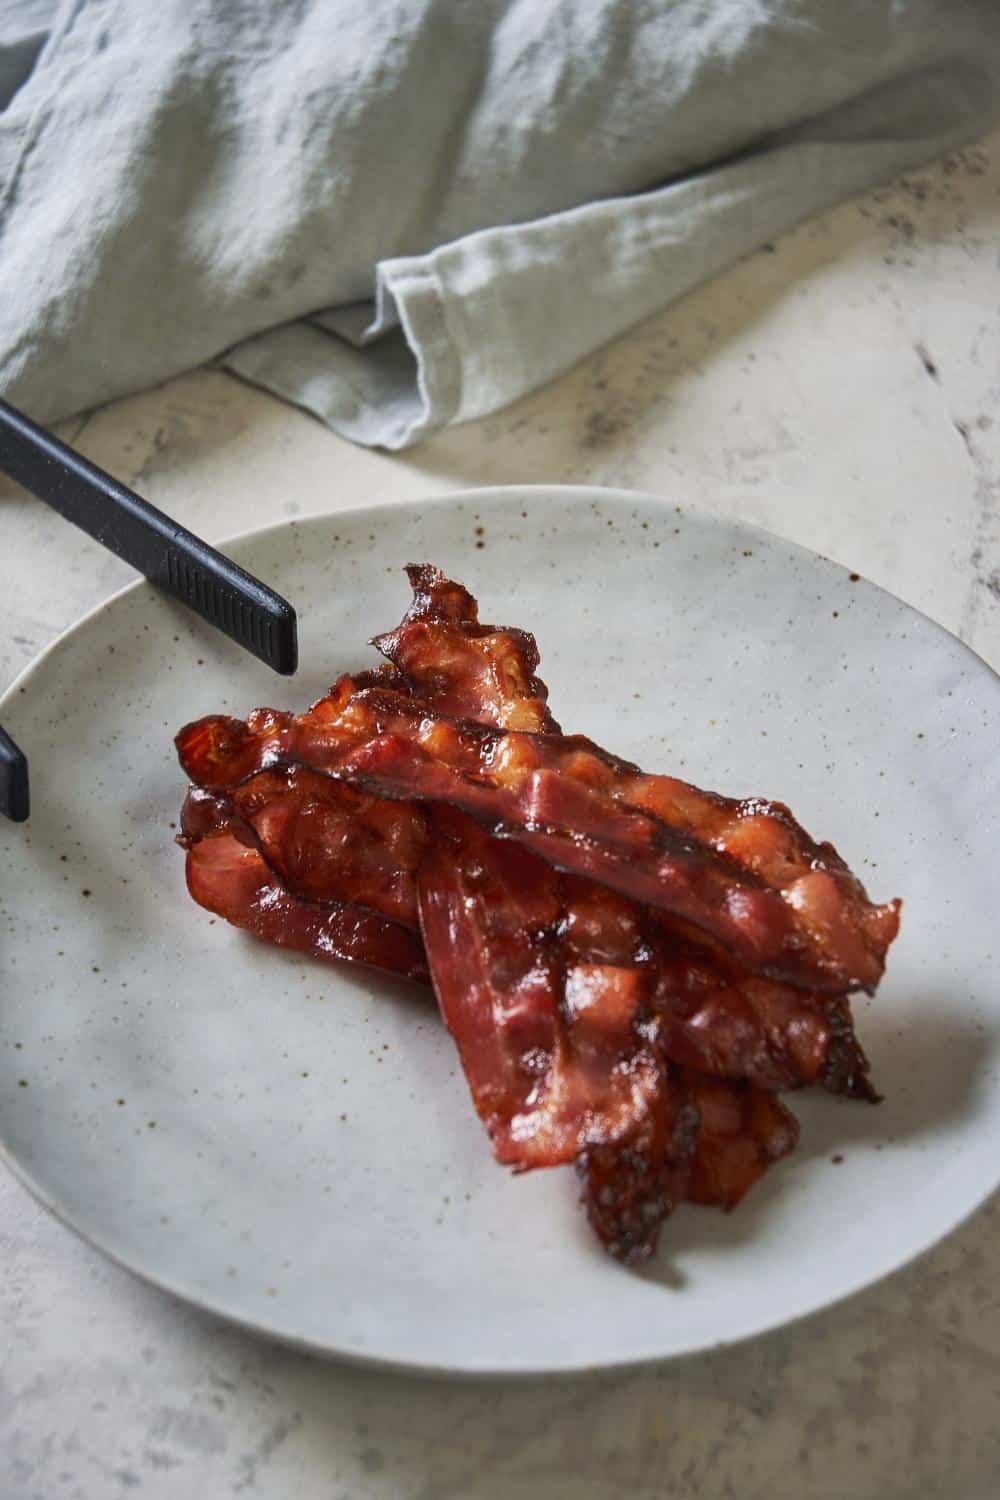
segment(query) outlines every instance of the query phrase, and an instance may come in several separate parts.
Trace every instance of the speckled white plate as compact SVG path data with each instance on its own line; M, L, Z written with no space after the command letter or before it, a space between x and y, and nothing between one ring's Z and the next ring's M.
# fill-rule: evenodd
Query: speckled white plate
M1 827L0 1133L9 1164L53 1212L124 1265L192 1302L278 1338L341 1356L417 1370L478 1373L562 1371L655 1359L735 1340L781 1324L864 1286L932 1244L978 1204L1000 1180L997 936L1000 680L953 637L845 569L775 538L629 493L510 487L291 523L238 539L227 550L298 605L304 668L283 681L142 582L125 590L54 644L0 704L0 718L31 755L35 812L27 827ZM886 1098L878 1109L813 1095L792 1101L803 1122L803 1141L732 1216L684 1207L667 1226L659 1260L639 1274L605 1260L584 1226L570 1170L514 1178L493 1165L446 1035L420 990L274 952L211 919L188 901L172 832L183 790L170 739L180 723L217 708L240 713L261 702L304 706L342 670L374 659L365 638L397 620L408 598L402 563L434 559L480 595L485 616L535 630L558 717L628 756L734 794L760 792L788 799L811 830L834 840L879 898L905 897L904 927L878 1000L857 1004L859 1027Z

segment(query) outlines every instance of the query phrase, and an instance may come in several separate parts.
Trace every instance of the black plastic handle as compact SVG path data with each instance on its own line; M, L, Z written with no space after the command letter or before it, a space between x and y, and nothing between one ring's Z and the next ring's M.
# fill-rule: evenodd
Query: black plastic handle
M279 673L291 675L298 667L296 611L285 599L5 402L0 401L0 470ZM28 769L24 755L0 728L0 812L19 820L28 815Z
M0 469L148 578L194 610L280 674L292 675L297 667L296 613L287 601L173 520L4 402L0 401Z
M28 767L25 755L5 731L0 726L0 813L14 821L20 822L28 819L30 808Z

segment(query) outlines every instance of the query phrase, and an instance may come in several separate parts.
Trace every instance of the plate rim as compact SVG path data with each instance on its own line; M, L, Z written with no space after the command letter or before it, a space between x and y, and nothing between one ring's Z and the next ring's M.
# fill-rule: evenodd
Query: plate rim
M80 1240L144 1283L210 1316L279 1345L356 1367L430 1379L511 1382L642 1369L731 1347L796 1324L874 1288L907 1266L917 1263L969 1221L997 1193L1000 1182L988 1184L943 1233L932 1229L866 1279L852 1278L805 1306L753 1319L736 1334L709 1342L693 1340L669 1351L618 1355L597 1360L575 1359L511 1363L426 1360L372 1353L359 1346L321 1342L281 1330L187 1289L168 1276L153 1273L106 1243L98 1228L82 1224L11 1150L0 1132L0 1160L40 1206ZM350 516L383 518L407 509L441 507L477 501L556 496L621 506L638 503L674 509L678 503L664 494L611 486L560 483L468 486L424 497L416 496L349 507L323 508L228 534L212 544L223 551L316 522ZM143 588L158 592L149 580L141 576L124 584L66 627L22 668L0 696L0 717L53 655L126 596ZM816 550L742 518L718 514L695 505L681 505L681 515L708 529L761 539L820 562L849 577L854 570ZM888 589L858 572L857 580L924 622L966 656L1000 689L1000 671L941 623Z

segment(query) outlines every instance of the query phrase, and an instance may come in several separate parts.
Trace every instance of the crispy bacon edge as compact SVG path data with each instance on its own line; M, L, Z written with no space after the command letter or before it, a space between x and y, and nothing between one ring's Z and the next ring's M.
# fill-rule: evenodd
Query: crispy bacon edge
M412 695L437 713L450 718L469 719L496 727L541 732L559 732L559 727L547 706L548 688L536 674L540 659L535 637L524 629L480 623L477 599L462 585L447 578L436 566L425 564L408 564L405 570L413 591L413 600L399 626L371 640L403 677Z

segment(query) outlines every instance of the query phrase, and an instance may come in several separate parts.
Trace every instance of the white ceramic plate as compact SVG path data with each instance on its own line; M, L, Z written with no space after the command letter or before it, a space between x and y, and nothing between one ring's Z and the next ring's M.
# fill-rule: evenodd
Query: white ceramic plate
M259 1331L331 1354L410 1369L469 1373L565 1371L655 1359L729 1342L781 1324L866 1285L932 1244L984 1199L1000 1179L997 935L1000 680L952 636L841 567L759 531L688 514L655 498L599 490L508 488L291 523L238 539L227 550L298 605L303 667L295 681L281 680L142 582L125 590L56 642L2 701L0 718L30 754L35 809L29 826L0 828L3 986L0 996L0 1133L10 1165L50 1209L121 1263L180 1296ZM787 799L811 831L834 840L878 898L905 897L904 925L877 1001L857 1003L858 1023L886 1101L878 1108L811 1095L791 1101L803 1123L802 1145L731 1216L686 1206L668 1223L657 1263L637 1274L606 1260L583 1223L571 1170L512 1177L493 1165L449 1040L421 991L272 951L211 919L188 901L172 832L183 790L170 739L180 723L215 709L241 713L260 702L303 706L343 670L375 659L365 639L398 619L408 599L402 563L435 560L480 595L484 616L535 630L558 718L628 756L733 794L762 792Z

